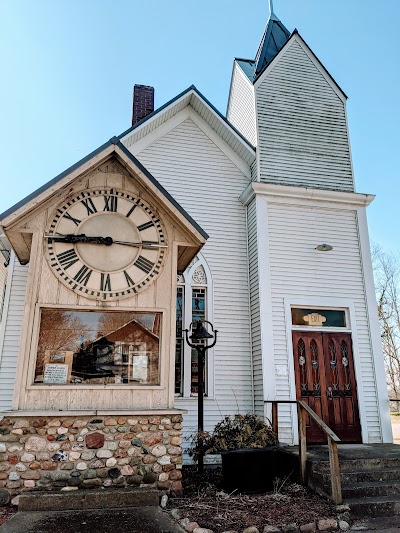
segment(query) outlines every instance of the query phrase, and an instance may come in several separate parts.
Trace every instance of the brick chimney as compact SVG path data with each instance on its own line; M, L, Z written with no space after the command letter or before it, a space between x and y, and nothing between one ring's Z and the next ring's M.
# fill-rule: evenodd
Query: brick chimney
M154 88L150 86L141 85L135 84L133 94L132 122L132 126L154 111Z

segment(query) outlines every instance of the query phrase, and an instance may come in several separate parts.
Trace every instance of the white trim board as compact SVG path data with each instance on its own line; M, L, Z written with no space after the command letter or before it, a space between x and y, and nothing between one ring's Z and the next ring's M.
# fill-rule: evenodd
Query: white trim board
M263 196L269 202L277 202L298 205L300 202L306 205L322 207L337 208L343 209L343 205L359 207L360 206L366 207L375 199L375 195L360 193L356 193L294 186L255 182L253 180L239 198L245 206L256 196Z
M393 438L390 416L390 412L382 346L380 334L380 328L376 298L369 238L366 211L364 207L357 210L357 218L364 285L371 346L375 376L375 384L376 388L382 440L383 443L393 443Z
M268 227L268 203L257 197L256 202L257 240L259 283L260 327L261 339L262 364L263 382L263 390L264 400L276 399L276 391L275 374L271 372L271 368L275 368L274 353L274 337L272 307L270 270L269 236Z
M255 123L256 131L256 147L257 145L256 154L256 181L252 183L261 183L261 161L260 138L260 122L258 108L259 110L258 103L259 91L255 90L254 95L255 110L255 114L256 124ZM243 192L242 196L246 197L246 194L248 197L251 193L250 190L251 184L247 190ZM250 199L245 203L246 206L251 200Z

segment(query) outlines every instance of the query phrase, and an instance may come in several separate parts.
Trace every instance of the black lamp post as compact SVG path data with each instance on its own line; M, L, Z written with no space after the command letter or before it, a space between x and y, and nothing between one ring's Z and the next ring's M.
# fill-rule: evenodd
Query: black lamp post
M204 430L204 379L203 377L206 351L215 346L217 339L218 330L214 330L213 326L210 322L199 320L197 322L195 330L190 337L188 336L189 330L185 330L187 344L192 348L196 349L198 353L198 422L198 433L200 437L200 448L198 462L198 471L201 475L203 472L204 460L203 462L204 455L201 446L201 435ZM190 342L189 338L194 341L201 341L215 338L211 345ZM214 335L209 333L203 324L203 321L211 326ZM193 332L193 321L190 326Z

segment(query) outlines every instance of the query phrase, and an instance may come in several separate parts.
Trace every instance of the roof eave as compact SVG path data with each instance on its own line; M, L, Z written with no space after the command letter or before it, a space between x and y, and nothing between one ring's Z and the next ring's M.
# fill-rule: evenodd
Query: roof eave
M36 198L38 201L34 203L33 207L37 206L39 202L44 202L50 200L62 187L70 185L68 184L81 174L80 170L86 171L99 163L102 159L110 157L114 151L115 152L119 155L123 154L124 158L128 159L134 166L136 170L143 174L160 193L183 217L201 237L201 239L207 240L209 236L201 227L180 205L156 179L122 143L117 137L113 137L107 142L74 165L44 185L3 213L0 223L6 232L9 226L13 226L33 208L29 206ZM59 184L65 178L69 178L66 183L52 190L51 187ZM49 193L39 200L38 197L44 192ZM94 160L97 156L99 161ZM122 154L118 154L119 150ZM76 176L72 175L76 172Z
M139 122L117 137L123 142L127 140L130 135L144 126L150 121L155 120L160 113L167 113L171 108L173 106L178 104L180 100L191 94L200 100L203 104L207 106L212 113L218 118L224 126L246 149L250 157L251 158L255 158L255 148L221 113L193 84L187 89L171 100L147 116Z

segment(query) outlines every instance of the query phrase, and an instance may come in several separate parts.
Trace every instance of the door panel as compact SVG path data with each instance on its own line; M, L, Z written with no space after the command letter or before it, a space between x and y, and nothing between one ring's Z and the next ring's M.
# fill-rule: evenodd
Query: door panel
M327 371L328 424L343 442L361 442L361 430L359 416L358 405L352 348L351 335L347 333L323 333L323 339L326 373Z
M297 399L301 399L306 403L324 420L328 411L328 403L326 393L326 382L324 366L324 360L322 336L319 332L300 333L294 332L293 339L296 381L296 387ZM323 432L313 419L308 418L307 427L307 438L309 442L322 443L326 440Z
M306 402L338 436L344 442L361 442L361 437L352 349L351 335L347 333L303 332L294 331L293 336L293 342L294 362L296 378L296 390L297 398ZM326 443L325 434L313 420L309 418L307 426L307 440L311 443Z

